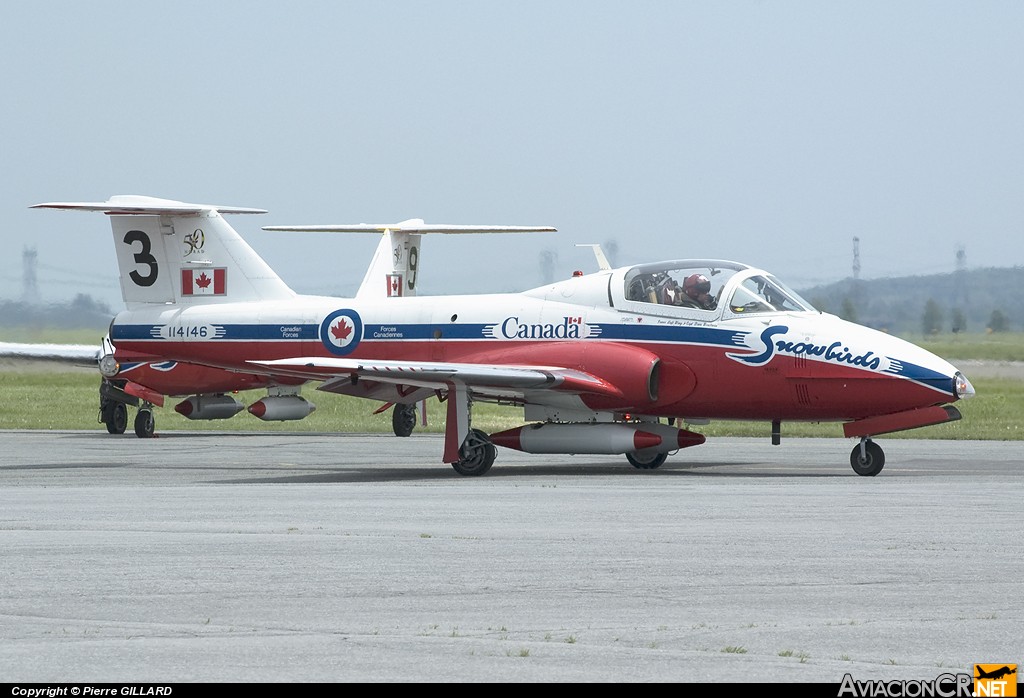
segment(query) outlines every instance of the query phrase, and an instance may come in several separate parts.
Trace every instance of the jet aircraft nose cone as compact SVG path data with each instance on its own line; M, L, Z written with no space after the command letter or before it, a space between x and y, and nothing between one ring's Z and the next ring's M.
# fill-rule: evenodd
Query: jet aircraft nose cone
M954 387L958 398L963 399L971 397L975 395L975 390L969 380L962 373L958 372L954 376Z

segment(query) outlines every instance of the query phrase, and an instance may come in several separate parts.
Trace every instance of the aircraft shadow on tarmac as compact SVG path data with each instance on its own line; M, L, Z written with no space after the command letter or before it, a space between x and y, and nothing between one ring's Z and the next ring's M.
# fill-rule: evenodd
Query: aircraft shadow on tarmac
M752 462L710 462L685 464L676 467L666 466L650 471L637 471L627 465L621 466L601 463L562 465L534 465L494 466L480 482L496 478L557 477L575 476L590 477L608 476L653 478L710 476L718 478L762 478L767 476L762 463ZM404 482L451 480L461 482L465 479L434 466L412 467L398 466L354 467L338 466L338 471L324 472L322 467L314 473L252 478L233 478L214 481L220 484L284 484ZM783 471L772 469L770 477L799 478L851 478L844 468L834 472L813 472ZM759 467L756 472L725 471L724 468L746 468L752 466Z
M722 478L845 478L857 477L841 464L795 465L767 462L763 460L698 461L688 451L687 456L694 460L671 459L657 469L643 470L634 468L624 461L581 461L553 464L516 462L503 465L500 459L482 479L536 477L596 476L639 477L691 477L700 476ZM427 453L422 458L405 455L396 457L405 464L385 465L381 464L367 465L359 456L335 463L310 463L300 466L277 464L263 449L264 463L243 466L249 477L231 476L227 471L224 477L204 481L211 484L278 484L403 482L455 480L465 479L439 463L431 462ZM56 463L16 466L4 469L32 469L119 468L140 467L210 472L219 468L215 465L150 464L143 466L128 463L110 462L106 463ZM200 449L209 448L209 442L222 439L226 436L238 436L239 432L205 431L170 431L156 434L158 438L203 443ZM330 432L260 432L260 436L280 437L284 446L298 437L322 437L355 436ZM61 436L108 442L119 439L102 432L64 432ZM229 472L238 473L239 466L234 465Z

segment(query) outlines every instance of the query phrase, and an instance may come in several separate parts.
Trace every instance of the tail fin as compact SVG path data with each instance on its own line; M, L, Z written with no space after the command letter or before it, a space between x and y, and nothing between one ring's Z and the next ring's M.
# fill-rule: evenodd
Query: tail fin
M460 225L427 224L421 219L411 219L395 224L356 224L289 226L265 226L263 230L276 231L355 233L365 232L384 233L355 298L366 299L388 297L415 296L420 268L421 235L429 233L452 234L554 232L556 228L544 226Z
M419 258L421 246L421 233L402 231L400 226L412 224L423 224L422 219L413 219L391 228L384 228L382 237L356 295L360 299L379 297L415 296L419 270Z
M111 197L110 201L98 203L44 203L31 207L105 212L110 216L121 281L123 299L128 306L151 303L209 303L287 299L295 297L294 293L224 219L221 214L245 214L266 213L262 210L186 203L149 197L128 195Z

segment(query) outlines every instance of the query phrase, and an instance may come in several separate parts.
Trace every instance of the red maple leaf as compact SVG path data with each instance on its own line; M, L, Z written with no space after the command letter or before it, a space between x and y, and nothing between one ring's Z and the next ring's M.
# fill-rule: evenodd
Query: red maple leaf
M212 280L206 275L204 271L199 277L195 279L195 284L199 287L204 289L208 287Z
M348 338L354 328L346 323L345 318L340 318L338 324L331 327L331 332L335 339L342 341Z

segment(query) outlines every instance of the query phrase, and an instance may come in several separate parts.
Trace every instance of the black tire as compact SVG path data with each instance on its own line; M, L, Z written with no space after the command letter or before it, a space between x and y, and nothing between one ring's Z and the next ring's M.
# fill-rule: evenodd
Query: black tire
M139 410L134 421L134 430L138 438L152 438L155 430L155 420L151 410Z
M109 434L123 434L126 430L128 422L128 412L125 403L116 402L111 405L107 411L105 424Z
M393 407L392 423L394 435L401 437L407 437L411 435L416 425L417 412L415 404L409 405L405 405L398 403Z
M861 476L875 476L882 471L885 461L884 453L881 447L872 441L868 440L865 444L865 454L862 458L860 445L855 446L851 454L851 464L855 472Z
M485 474L491 467L496 457L496 448L485 433L478 429L471 429L465 441L460 449L461 460L452 463L452 467L461 475L468 476L479 476Z
M656 469L662 465L668 457L668 453L657 453L650 456L640 456L639 452L625 453L627 459L632 466L638 469L651 470Z

